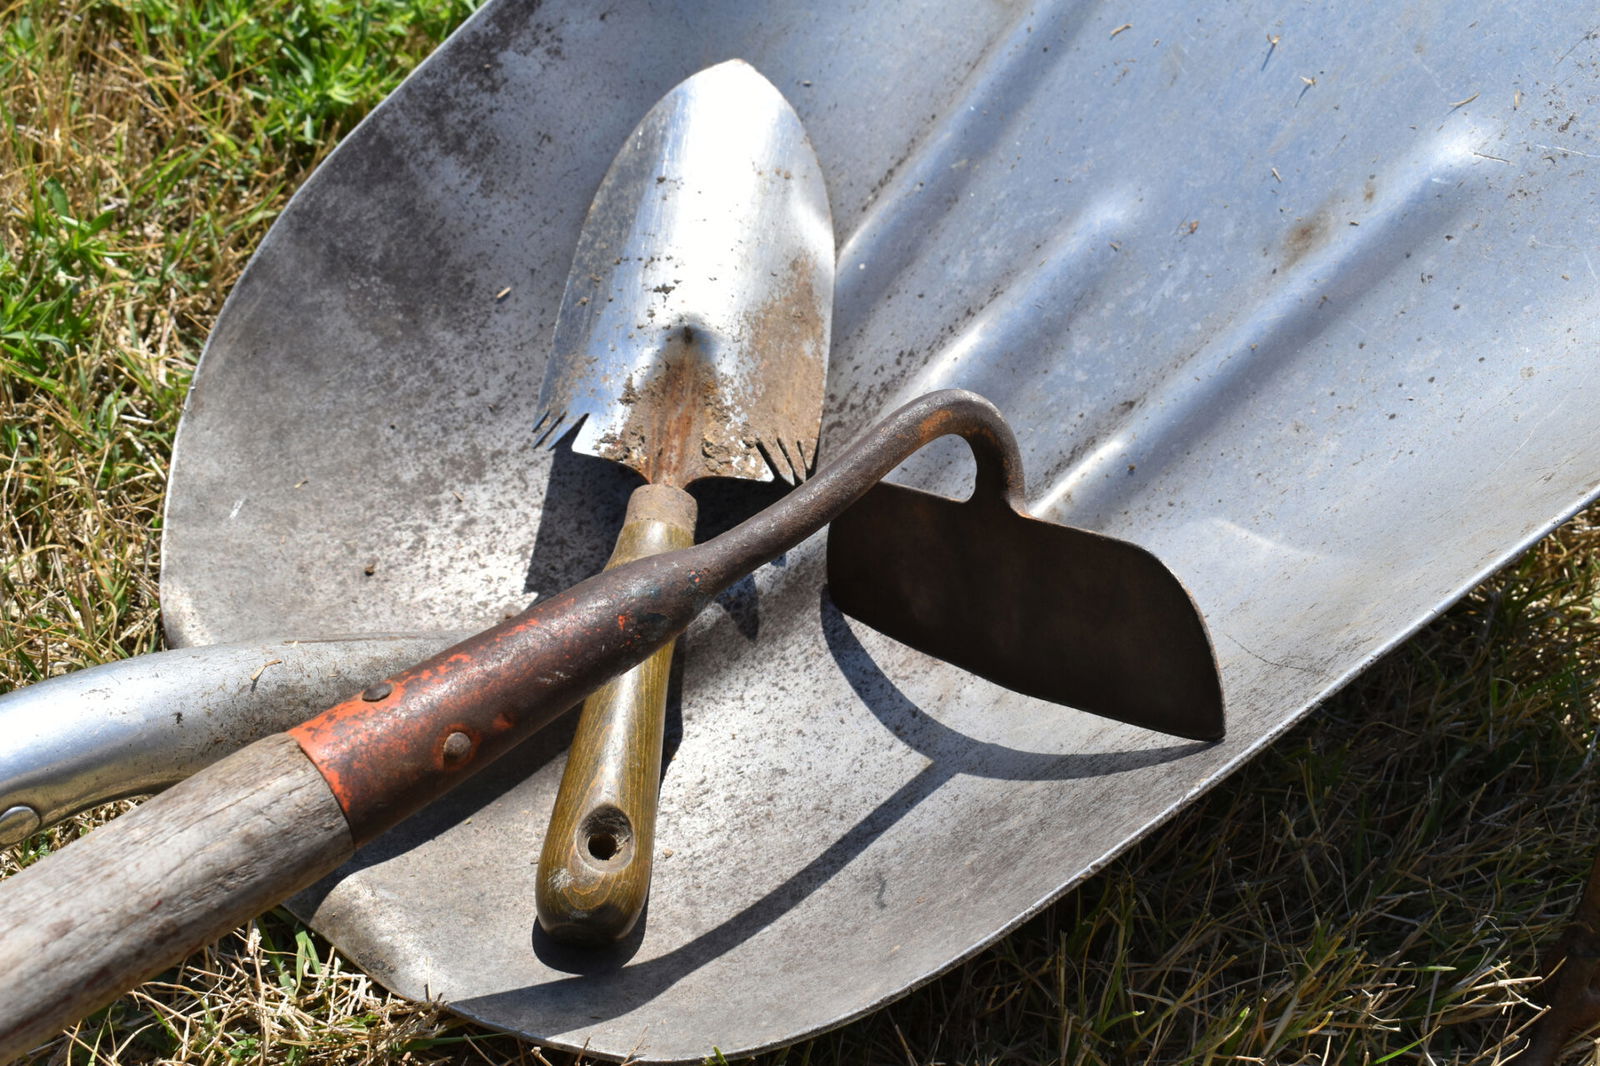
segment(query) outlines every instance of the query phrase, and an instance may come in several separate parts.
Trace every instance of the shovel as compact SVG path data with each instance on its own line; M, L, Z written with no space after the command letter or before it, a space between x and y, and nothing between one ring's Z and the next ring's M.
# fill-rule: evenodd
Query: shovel
M958 385L990 397L1007 413L1028 462L1032 514L1138 541L1183 576L1212 628L1229 698L1228 740L1197 751L1001 690L841 615L823 585L826 544L813 539L751 575L694 623L681 727L712 742L676 746L670 717L649 917L626 942L628 965L579 973L528 953L531 862L562 771L562 726L369 847L358 860L290 904L379 982L553 1047L697 1062L713 1039L730 1058L859 1017L993 942L1242 764L1373 660L1597 492L1600 405L1592 404L1593 250L1571 228L1593 214L1595 133L1579 119L1595 49L1584 10L1551 8L1535 21L1486 2L1419 8L1397 23L1383 5L1298 7L1269 27L1246 5L1197 23L1185 5L1155 5L1134 18L1078 4L926 6L911 24L895 5L539 5L492 0L334 153L286 210L236 289L208 347L174 456L161 579L168 642L175 647L356 633L476 629L601 567L633 482L526 454L541 361L589 199L625 135L661 94L702 65L743 55L789 92L826 167L840 251L823 445L827 455L907 398ZM892 480L957 498L971 481L963 450L935 443Z

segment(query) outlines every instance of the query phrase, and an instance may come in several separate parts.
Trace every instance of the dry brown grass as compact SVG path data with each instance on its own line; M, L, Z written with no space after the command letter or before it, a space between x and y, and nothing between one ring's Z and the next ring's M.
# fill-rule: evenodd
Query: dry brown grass
M1528 1009L1536 955L1571 913L1600 833L1595 775L1599 518L1582 515L1371 670L1240 774L997 946L863 1022L762 1060L769 1063L1499 1063ZM278 114L259 95L271 58L245 47L224 2L194 4L189 27L157 34L158 3L16 2L0 7L0 296L7 314L0 364L0 688L157 646L156 546L167 456L189 370L224 294L278 207L323 151L386 87L376 82L320 113L315 95ZM39 1063L574 1062L391 997L279 911L199 953L38 1051ZM66 842L113 808L0 853L0 874ZM420 55L459 11L392 31L410 56ZM292 22L291 4L259 11L269 25ZM1593 1044L1578 1040L1568 1060L1592 1058Z

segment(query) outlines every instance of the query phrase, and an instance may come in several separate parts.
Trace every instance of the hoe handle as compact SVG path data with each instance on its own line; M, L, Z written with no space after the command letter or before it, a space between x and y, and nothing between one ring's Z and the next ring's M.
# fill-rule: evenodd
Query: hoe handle
M201 944L209 942L340 866L353 852L351 835L341 808L321 774L290 737L279 733L246 747L0 884L0 975L4 975L5 994L0 997L0 1063L18 1057L117 996L123 990L164 970Z
M628 935L643 910L651 880L666 701L674 642L669 642L645 661L596 690L584 704L542 848L536 883L536 904L539 922L552 936L575 942L608 943ZM694 498L677 487L646 484L633 492L622 531L606 569L692 545L696 513Z
M432 801L616 676L643 662L684 629L707 604L741 577L818 531L924 443L949 433L965 436L979 459L976 494L1000 494L1021 507L1020 459L1013 436L991 404L969 393L950 391L925 396L897 410L781 502L709 542L612 568L367 689L289 731L258 741L18 874L0 881L0 1063L18 1056L128 987L340 866L360 846ZM641 761L653 810L660 746Z

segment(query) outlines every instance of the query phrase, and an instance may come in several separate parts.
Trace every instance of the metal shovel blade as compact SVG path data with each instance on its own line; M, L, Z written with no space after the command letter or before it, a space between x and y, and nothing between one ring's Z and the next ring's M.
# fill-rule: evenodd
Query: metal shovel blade
M647 113L607 172L583 225L557 320L553 350L540 396L539 434L552 442L581 421L573 450L627 464L651 482L678 470L683 483L702 477L802 480L814 464L820 422L833 292L834 246L827 196L818 164L798 117L781 94L747 63L733 59L687 78Z
M1597 491L1600 415L1594 392L1595 258L1572 224L1594 216L1600 136L1570 115L1600 98L1587 10L1547 4L1536 20L1484 0L1393 7L1370 2L1282 7L1270 55L1259 7L1229 4L1198 24L1191 4L1143 4L1138 16L1085 3L896 5L489 3L323 164L283 214L230 298L202 361L176 450L165 531L162 604L176 646L277 636L477 628L597 570L634 475L560 451L528 452L546 346L591 195L640 116L685 76L727 56L745 56L791 97L826 167L840 248L823 447L849 439L904 398L959 385L991 397L1017 429L1036 516L1139 542L1180 574L1211 628L1229 701L1228 738L1203 747L1009 694L854 621L823 596L822 537L761 569L687 631L696 653L681 674L682 737L661 779L661 860L634 953L609 970L576 973L531 953L531 863L562 770L565 735L534 738L525 757L381 841L362 863L296 906L377 981L540 1041L604 1056L699 1061L715 1043L729 1059L861 1016L992 941L1225 776L1387 648ZM962 472L932 445L894 480L955 497Z

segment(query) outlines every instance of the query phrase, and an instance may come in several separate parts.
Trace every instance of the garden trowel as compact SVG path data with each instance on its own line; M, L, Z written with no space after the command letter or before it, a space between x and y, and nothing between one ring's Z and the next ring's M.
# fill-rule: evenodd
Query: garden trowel
M599 187L581 232L563 297L540 399L539 439L555 443L576 425L572 449L629 466L647 481L633 493L608 568L693 543L697 503L684 488L707 476L800 482L814 461L821 414L834 278L834 248L829 207L820 167L798 117L778 90L746 63L733 59L689 77L659 101L632 132ZM607 942L628 934L643 908L649 885L672 642L586 700L542 849L537 882L538 916L546 930L562 939Z

